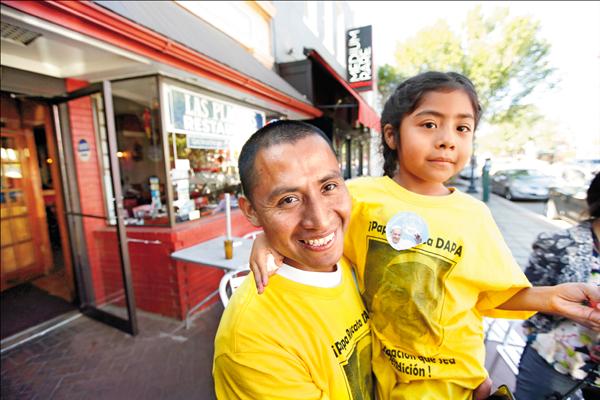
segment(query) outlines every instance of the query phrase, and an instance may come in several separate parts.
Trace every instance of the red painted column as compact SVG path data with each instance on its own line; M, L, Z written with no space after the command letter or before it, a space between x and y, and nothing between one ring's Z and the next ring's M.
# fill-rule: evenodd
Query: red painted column
M97 153L96 133L94 129L92 101L91 97L83 97L67 103L69 114L69 120L72 138L77 184L79 191L79 199L83 214L96 215L107 215L103 202L101 173ZM104 303L108 294L105 285L100 262L101 249L98 248L98 244L94 232L105 227L105 222L99 219L83 218L83 226L89 264L96 304ZM65 81L67 91L72 91L87 86L89 82L68 78ZM90 148L88 160L79 156L78 147L81 140L86 140Z

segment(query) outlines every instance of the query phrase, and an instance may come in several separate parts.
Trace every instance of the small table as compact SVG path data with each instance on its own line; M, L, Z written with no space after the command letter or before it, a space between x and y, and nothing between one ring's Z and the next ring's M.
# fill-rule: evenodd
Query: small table
M228 260L225 257L224 244L225 236L218 237L177 251L171 254L171 258L181 261L206 266L218 268L228 272L242 268L248 264L252 247L253 239L248 239L237 237L232 237L233 243L233 258ZM219 293L218 289L202 300L188 311L186 315L186 329L189 328L190 318L191 314Z

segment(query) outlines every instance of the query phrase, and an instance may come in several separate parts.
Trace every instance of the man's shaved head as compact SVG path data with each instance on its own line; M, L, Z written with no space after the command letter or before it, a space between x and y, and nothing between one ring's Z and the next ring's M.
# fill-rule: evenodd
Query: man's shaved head
M263 127L254 133L243 146L238 161L238 166L243 192L248 199L252 201L252 191L256 183L257 177L255 171L255 162L258 152L263 149L266 149L274 145L289 143L294 143L304 138L311 136L319 136L324 139L331 149L331 151L335 154L330 141L324 133L318 128L305 122L289 120L281 120L269 124Z

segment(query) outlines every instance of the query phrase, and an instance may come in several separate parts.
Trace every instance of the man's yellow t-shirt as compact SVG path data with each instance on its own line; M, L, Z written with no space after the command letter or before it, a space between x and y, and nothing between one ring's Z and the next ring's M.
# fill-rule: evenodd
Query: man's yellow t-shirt
M213 372L217 399L322 399L373 400L374 396L371 363L371 338L368 316L357 289L350 265L343 258L338 264L341 274L341 282L333 287L316 287L277 275L270 278L267 290L261 295L257 294L253 277L249 276L236 291L223 314L216 336Z
M487 208L484 204L456 190L446 196L424 196L407 191L388 177L358 179L347 183L354 203L351 220L345 239L344 255L355 265L361 293L370 315L373 335L373 371L377 379L377 390L380 399L469 399L472 392L487 376L484 366L485 352L482 316L526 319L532 313L503 311L495 308L530 284L514 260ZM386 225L397 212L414 212L427 224L429 236L426 242L407 250L396 250L387 242Z

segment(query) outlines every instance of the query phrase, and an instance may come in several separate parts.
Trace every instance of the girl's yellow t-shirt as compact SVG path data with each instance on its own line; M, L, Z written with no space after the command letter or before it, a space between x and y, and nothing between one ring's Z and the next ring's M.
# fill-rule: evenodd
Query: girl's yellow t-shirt
M387 177L361 178L347 182L354 203L351 220L345 239L344 254L355 266L361 294L370 315L373 338L373 370L377 379L379 399L469 399L472 391L486 379L483 316L524 319L533 314L495 309L523 288L531 286L512 256L487 207L481 202L456 190L446 196L422 196L406 190ZM429 235L425 242L407 250L396 250L387 242L386 225L396 214L407 211L415 213L426 223Z

